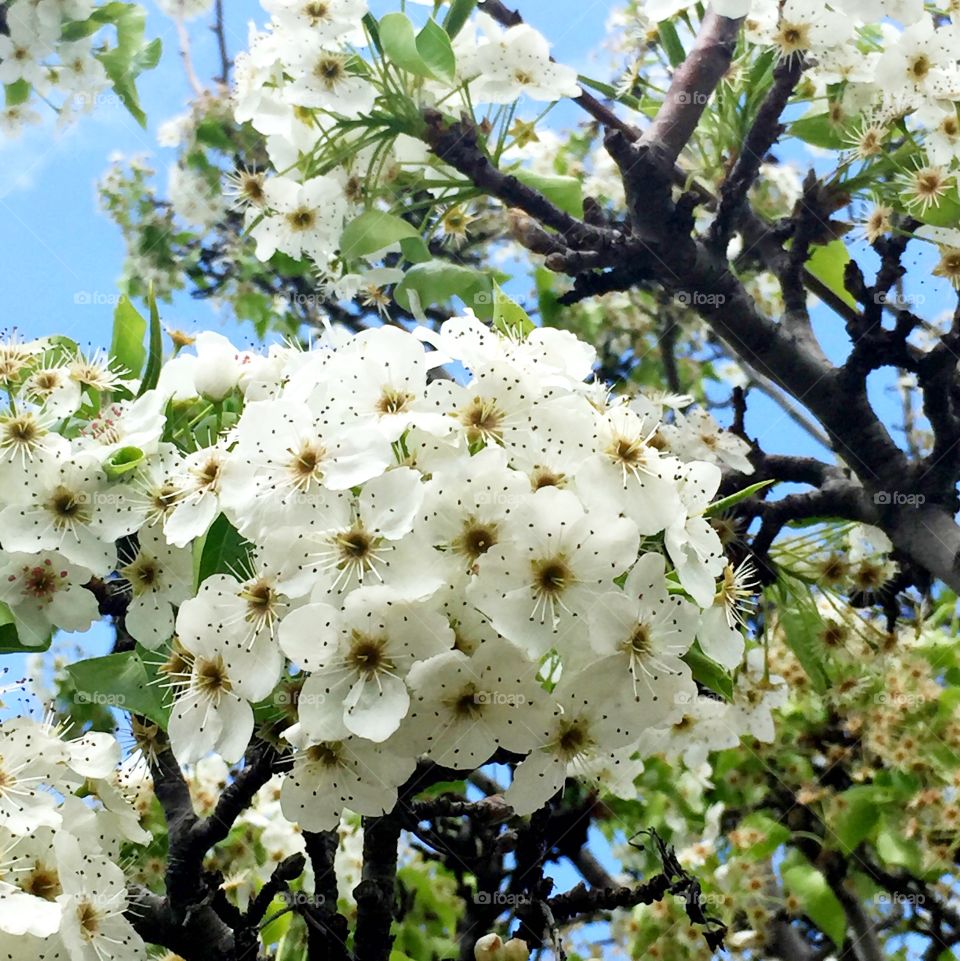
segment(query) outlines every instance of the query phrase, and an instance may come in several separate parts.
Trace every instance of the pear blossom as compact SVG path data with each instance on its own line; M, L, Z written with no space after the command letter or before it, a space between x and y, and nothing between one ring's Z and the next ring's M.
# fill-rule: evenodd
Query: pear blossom
M589 614L590 654L616 658L629 679L635 698L644 704L647 711L666 712L682 690L689 689L692 683L689 669L680 658L693 644L698 622L698 608L680 596L669 594L666 588L665 561L661 554L652 553L642 555L624 582L623 590L602 595Z
M424 753L439 764L456 769L472 769L489 759L497 747L523 754L544 738L546 697L536 680L538 665L510 643L501 640L487 642L469 656L456 649L415 663L407 678L413 694L409 720L404 726L404 735L415 743L426 742Z
M461 70L470 81L473 95L476 101L494 103L511 103L523 94L535 100L552 101L564 96L577 97L580 93L576 71L569 67L553 62L550 57L548 44L544 37L528 24L519 24L501 32L488 16L482 13L478 18L486 42L481 42L466 62L461 57Z
M27 646L39 646L46 642L53 628L69 631L85 631L99 615L98 605L94 595L83 587L92 577L90 570L71 563L57 552L27 553L11 552L2 555L3 564L0 568L0 600L11 610L20 640Z
M325 732L348 732L380 743L396 731L409 708L410 696L404 677L414 663L451 649L455 636L444 618L421 603L406 600L384 587L363 587L348 595L335 628L331 630L338 615L326 604L308 604L289 615L280 626L280 643L289 657L311 672L300 693L300 719L305 731L316 737ZM325 625L318 635L317 627Z
M116 539L136 530L138 520L132 503L120 484L109 485L97 460L79 456L62 462L38 462L35 480L22 488L7 493L14 502L0 511L0 525L4 550L33 552L44 550L58 551L71 562L88 568L93 574L104 575L116 565Z
M552 647L565 647L586 627L587 614L600 593L612 586L613 579L625 571L636 554L639 537L635 525L626 518L585 513L578 499L570 492L544 488L532 497L526 510L527 523L517 526L510 541L487 552L480 563L476 579L468 588L468 594L500 633L537 656Z
M192 594L193 560L189 550L168 545L161 532L155 527L146 526L138 532L138 549L118 571L126 579L130 589L130 600L125 613L125 627L130 634L147 648L155 649L171 637L174 630L174 610Z
M578 771L615 749L625 747L636 739L637 729L631 725L631 712L626 702L615 695L610 686L613 674L608 664L599 662L584 671L562 678L554 692L556 707L548 723L549 729L542 741L516 768L512 783L503 797L518 815L529 814L541 807L562 788L569 764Z
M301 184L287 177L274 177L266 182L264 190L268 211L250 231L257 245L257 257L265 261L278 251L298 259L304 253L321 262L332 254L336 247L347 211L347 204L341 185L335 177L328 175L313 178Z
M394 809L397 799L397 788L415 771L416 759L392 748L390 743L379 744L356 737L344 737L329 741L312 740L301 728L291 728L284 734L297 750L292 771L285 776L281 790L281 807L286 817L310 831L330 830L336 827L344 809L372 817Z

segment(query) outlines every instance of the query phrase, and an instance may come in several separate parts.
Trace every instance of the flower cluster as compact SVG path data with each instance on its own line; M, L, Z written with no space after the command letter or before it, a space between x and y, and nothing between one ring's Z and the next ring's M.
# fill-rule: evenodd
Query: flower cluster
M375 103L417 111L421 105L449 100L452 91L465 110L475 104L509 104L521 96L544 101L580 94L575 71L551 60L546 40L526 23L503 30L487 14L477 14L452 40L431 20L429 43L440 48L443 63L415 59L389 65L366 48L370 43L365 0L335 0L319 5L283 0L268 0L263 4L272 17L265 31L252 35L249 51L238 58L234 99L236 121L251 124L264 138L266 150L277 176L240 169L232 178L232 188L244 208L259 259L268 261L277 251L297 259L310 258L325 275L337 253L343 225L374 187L387 185L405 171L424 169L428 159L424 146L406 132L379 142L362 131ZM392 14L380 24L378 41L390 55L392 35L413 27L403 14ZM395 87L390 67L400 65L412 74L416 90ZM341 146L329 147L353 121L360 121L357 135L347 134L349 161ZM339 160L328 162L327 153L339 155Z
M441 213L431 232L446 232L445 217L455 217L454 239L466 237L473 214L457 202L468 184L429 155L422 141L421 109L438 104L450 117L465 109L490 130L488 146L495 159L509 159L539 135L531 123L497 129L495 113L478 117L476 107L578 95L576 73L550 60L546 41L525 23L503 30L480 12L449 40L442 31L445 55L422 61L391 46L398 16L406 22L412 43L413 27L402 14L391 14L379 25L384 37L376 50L368 49L370 24L358 30L364 0L341 0L323 5L321 14L308 5L275 1L264 4L273 17L266 31L253 36L249 53L240 58L234 117L262 135L275 174L240 170L232 177L261 261L277 253L312 261L323 277L337 279L353 267L340 242L343 225L379 196L391 205L400 187L413 180L433 198ZM910 216L929 225L918 235L939 246L943 258L934 272L960 286L960 233L941 229L955 221L960 205L956 176L960 152L956 105L960 100L960 36L948 10L927 10L921 3L840 0L828 5L798 0L727 1L713 7L728 17L746 16L744 34L748 44L728 80L734 88L752 73L751 61L771 50L778 59L803 58L805 69L794 99L813 106L788 129L799 139L840 152L839 174L850 177L864 198L875 201L863 229L871 240L892 229L894 212ZM637 36L637 69L648 64L662 22L688 12L689 3L637 4L636 16L649 27ZM375 121L375 103L393 113L399 121L386 132ZM707 120L702 136L724 143L729 131L709 131L716 118ZM868 180L877 181L872 196L861 189Z
M745 463L746 444L698 412L668 418L659 399L611 397L591 376L594 351L567 333L539 328L523 339L499 334L469 315L447 321L438 333L380 327L306 351L276 345L264 354L240 351L218 334L206 333L162 367L151 390L123 378L102 358L86 358L61 341L8 342L2 352L10 406L0 418L3 595L23 644L42 644L53 628L84 630L98 614L96 592L113 583L126 600L125 629L145 650L158 651L173 702L167 732L180 763L195 763L213 751L232 763L243 755L263 705L281 707L283 739L296 755L280 797L285 816L311 830L331 828L345 808L365 815L388 811L422 755L454 769L471 770L501 751L521 761L507 799L519 814L534 811L562 786L568 772L589 777L629 759L641 738L682 719L698 695L686 658L692 647L727 669L739 666L744 652L742 609L751 592L749 570L731 568L707 512L721 481L720 463ZM753 729L751 717L730 714L731 731ZM470 375L452 380L441 368L455 361ZM237 552L225 559L221 547L232 538Z
M148 44L143 41L144 12L132 4L104 4L99 7L91 0L12 0L2 8L4 29L0 32L0 82L6 87L5 106L0 112L0 130L15 136L27 125L41 122L41 115L33 108L40 99L55 106L61 126L110 100L127 108L137 119L143 119L133 82L138 72L156 65L160 51L159 41ZM112 48L102 39L105 26L116 26L119 41Z
M115 776L121 749L112 735L94 731L68 740L60 730L25 716L0 722L0 942L5 956L27 959L68 958L72 961L96 961L103 958L123 958L127 961L146 957L144 944L124 915L128 907L125 873L117 862L123 842L144 843L150 839L120 789Z

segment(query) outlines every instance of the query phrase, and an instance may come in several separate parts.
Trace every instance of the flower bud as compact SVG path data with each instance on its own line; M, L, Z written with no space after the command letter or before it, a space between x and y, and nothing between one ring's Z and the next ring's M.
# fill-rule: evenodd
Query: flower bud
M512 938L504 944L499 956L498 961L528 961L530 955L530 951L525 941L517 938Z
M197 361L194 370L194 386L198 394L215 401L221 400L236 387L241 371L236 348L225 338L213 332L202 332L196 336Z
M475 961L500 961L501 955L501 951L504 946L501 937L493 932L482 937L475 942L474 953Z

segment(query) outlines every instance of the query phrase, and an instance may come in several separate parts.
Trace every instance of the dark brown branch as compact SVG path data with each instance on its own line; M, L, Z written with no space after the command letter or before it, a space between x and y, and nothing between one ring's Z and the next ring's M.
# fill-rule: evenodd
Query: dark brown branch
M676 70L664 101L652 123L643 134L639 143L652 151L656 164L662 169L671 169L692 136L713 93L730 66L742 21L719 16L709 9L702 22L695 42L683 62Z
M235 957L234 933L209 906L201 908L185 920L176 918L166 899L142 887L133 887L128 890L128 905L126 916L141 938L148 943L162 946L174 952L186 961L232 961Z
M780 118L799 80L805 65L802 57L795 56L780 61L774 69L773 83L758 111L741 148L733 168L722 185L719 209L710 230L710 242L725 250L736 223L741 217L749 189L756 179L763 161L784 130Z
M228 54L225 35L223 0L215 0L215 22L211 28L216 37L220 64L220 73L214 78L218 83L226 87L229 81L229 76L232 64Z
M361 880L353 891L357 906L357 923L355 937L355 961L387 961L393 944L391 928L395 910L398 845L401 829L401 818L398 811L381 817L364 818L363 864Z
M304 832L305 845L314 875L314 901L305 905L301 910L308 923L307 938L308 948L307 961L348 961L350 956L347 948L348 924L347 919L337 911L339 893L335 868L335 857L339 842L338 832L334 831L319 832Z

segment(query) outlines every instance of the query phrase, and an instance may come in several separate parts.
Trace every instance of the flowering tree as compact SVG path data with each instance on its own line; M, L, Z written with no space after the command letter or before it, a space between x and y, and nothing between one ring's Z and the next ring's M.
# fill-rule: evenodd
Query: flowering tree
M30 660L30 679L9 685L0 734L0 957L80 961L139 958L525 961L531 954L708 958L723 947L745 958L946 961L960 943L955 867L960 840L957 606L960 310L929 316L959 285L960 36L948 10L904 0L633 2L613 18L621 66L607 83L551 60L548 41L498 0L451 0L373 17L363 0L264 0L265 22L243 51L227 51L221 5L213 12L222 70L207 88L192 67L186 18L207 12L207 3L167 3L196 100L159 133L179 154L162 197L143 158L117 164L102 179L102 202L124 232L129 262L108 351L88 353L64 335L10 336L0 344L0 650ZM109 85L140 118L132 80L160 56L135 5L16 1L1 8L0 63L11 130L57 89L61 119ZM165 333L161 303L179 288L221 304L265 342L243 349L218 332ZM747 429L757 393L804 428L809 450L764 450ZM110 655L60 650L59 632L83 632L105 618L116 634ZM558 99L576 103L587 123L564 133L544 118ZM886 374L903 410L896 425L872 386ZM563 890L551 867L561 861L582 879ZM116 47L86 40L115 25Z

